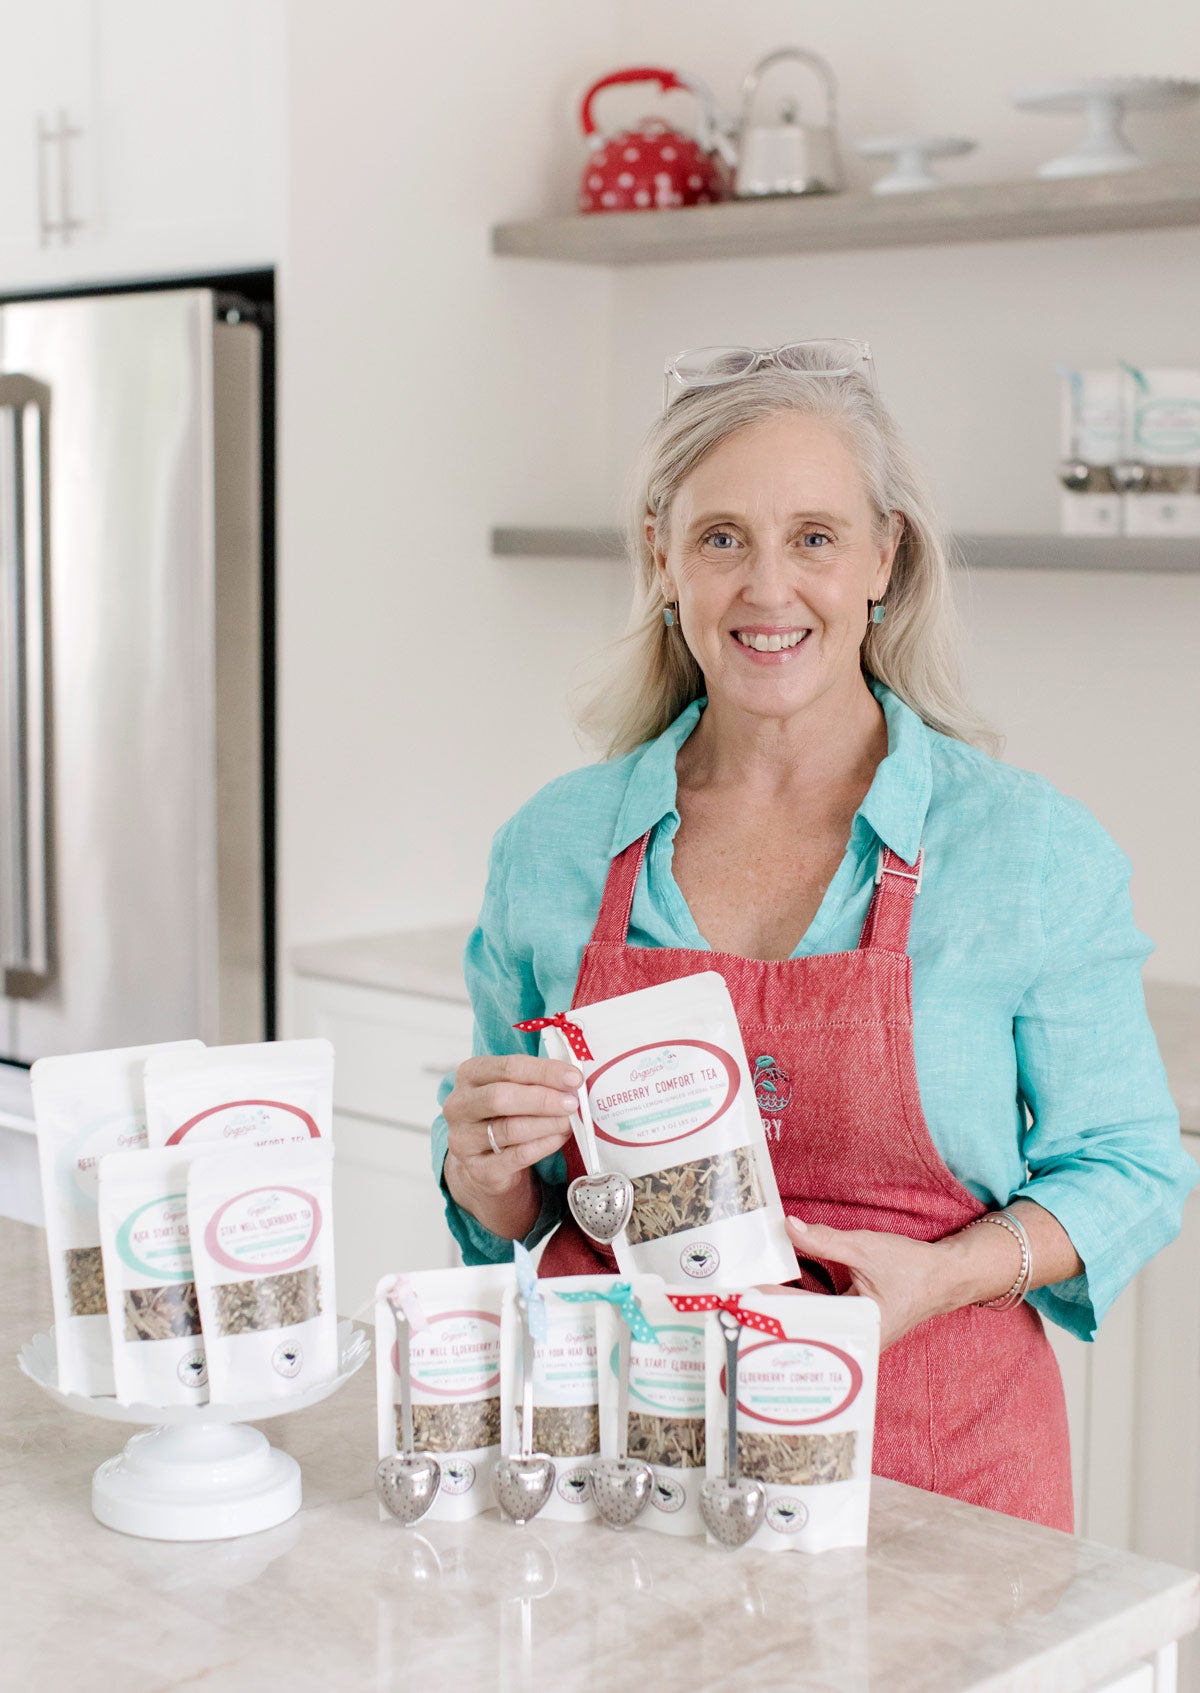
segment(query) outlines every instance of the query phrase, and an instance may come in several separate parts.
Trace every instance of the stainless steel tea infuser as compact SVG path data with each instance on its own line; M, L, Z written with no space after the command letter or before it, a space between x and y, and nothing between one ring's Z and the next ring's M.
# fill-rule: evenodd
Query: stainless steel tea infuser
M568 1186L568 1206L578 1226L592 1240L601 1244L610 1244L625 1228L631 1217L634 1196L632 1181L616 1171L604 1174L586 1175L575 1178Z
M726 1350L727 1447L725 1477L707 1480L701 1487L699 1504L702 1518L708 1531L722 1546L732 1549L745 1545L762 1523L766 1506L766 1490L760 1482L739 1478L737 1444L737 1385L739 1342L742 1325L732 1313L719 1309L716 1313L724 1338Z
M520 1453L499 1458L494 1469L494 1484L497 1501L503 1513L518 1525L523 1525L537 1515L551 1495L556 1480L556 1469L553 1459L547 1455L533 1452L534 1342L529 1305L524 1295L520 1293L516 1300L522 1331L522 1404Z
M410 1350L410 1323L408 1317L395 1303L391 1302L395 1325L401 1400L401 1452L381 1458L375 1472L375 1490L383 1506L406 1527L412 1526L425 1516L438 1492L441 1481L441 1466L431 1454L414 1451Z
M606 1524L615 1529L623 1529L631 1525L641 1514L650 1500L654 1485L654 1476L649 1464L628 1457L628 1388L631 1337L629 1328L622 1315L619 1327L617 1382L617 1402L618 1456L614 1459L595 1459L589 1470L590 1493L599 1515Z

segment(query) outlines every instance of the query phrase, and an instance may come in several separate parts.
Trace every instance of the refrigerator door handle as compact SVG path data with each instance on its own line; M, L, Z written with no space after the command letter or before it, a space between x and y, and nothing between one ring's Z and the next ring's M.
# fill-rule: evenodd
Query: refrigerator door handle
M50 389L24 374L0 377L0 626L3 630L0 765L0 987L7 998L35 998L53 981L50 797L49 628L46 613Z

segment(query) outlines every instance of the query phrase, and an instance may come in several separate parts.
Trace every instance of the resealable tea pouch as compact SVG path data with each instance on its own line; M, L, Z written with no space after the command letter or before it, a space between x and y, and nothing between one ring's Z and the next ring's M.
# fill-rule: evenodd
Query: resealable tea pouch
M628 1224L612 1245L621 1275L650 1271L668 1282L715 1281L727 1286L786 1281L797 1275L797 1259L784 1229L784 1215L735 1011L725 980L717 971L707 971L571 1010L568 1019L582 1030L592 1059L580 1059L557 1028L544 1029L544 1047L551 1056L573 1063L586 1077L573 1127L588 1174L618 1172L633 1181L633 1208Z
M332 1144L325 1138L276 1146L245 1146L229 1150L213 1148L194 1160L188 1172L187 1205L194 1271L213 1404L240 1404L292 1397L335 1377L339 1368L332 1217Z
M581 1293L610 1287L617 1278L605 1275L538 1278L536 1286L545 1304L547 1336L534 1342L533 1451L555 1460L555 1487L538 1516L571 1522L588 1520L596 1515L586 1477L591 1462L601 1455L602 1412L597 1353L598 1311L603 1307L592 1301L577 1302L561 1297L565 1293ZM522 1365L523 1330L515 1286L506 1293L502 1310L501 1361L501 1452L512 1455L521 1449Z
M511 1263L411 1272L406 1278L429 1326L410 1335L411 1378L415 1449L435 1455L441 1467L441 1483L425 1520L459 1520L474 1516L495 1504L492 1471L501 1449L501 1314L504 1292L514 1283ZM388 1296L397 1276L391 1272L377 1283L375 1308L378 1457L385 1457L401 1450L400 1385L393 1311Z
M325 1038L204 1048L197 1052L157 1057L146 1065L145 1085L149 1145L193 1144L204 1141L260 1147L283 1146L332 1135L333 1046Z
M699 1510L700 1488L706 1477L706 1315L679 1311L671 1302L662 1279L649 1274L631 1277L631 1288L656 1336L653 1342L630 1337L627 1434L629 1458L650 1464L655 1478L649 1506L637 1521L639 1526L670 1534L691 1535L705 1532ZM610 1306L598 1307L598 1336L601 1354L601 1380L603 1404L614 1409L620 1318ZM619 1438L619 1430L602 1429L605 1457ZM679 1289L680 1293L693 1294L694 1288Z
M208 1398L208 1378L191 1254L187 1210L187 1171L195 1156L210 1150L202 1145L109 1153L99 1163L98 1208L116 1393L121 1402L163 1406L204 1404Z
M747 1323L741 1330L738 1355L738 1474L764 1483L768 1499L763 1522L747 1544L763 1550L812 1552L866 1544L879 1350L879 1306L864 1296L836 1298L801 1292L770 1294L751 1288L740 1296L741 1307L760 1316L762 1328ZM725 1340L715 1316L707 1316L707 1473L717 1479L725 1474L727 1442ZM692 1289L672 1290L684 1305L704 1299Z
M142 1069L149 1057L178 1053L188 1056L204 1049L198 1040L115 1049L40 1059L32 1065L31 1078L52 1288L59 1387L64 1391L97 1397L114 1393L113 1366L97 1208L98 1162L106 1153L146 1147L146 1127Z

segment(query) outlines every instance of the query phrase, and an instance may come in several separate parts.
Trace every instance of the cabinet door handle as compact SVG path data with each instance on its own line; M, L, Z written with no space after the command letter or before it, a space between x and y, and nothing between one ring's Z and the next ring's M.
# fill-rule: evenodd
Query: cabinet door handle
M70 123L66 112L59 109L57 129L48 128L40 113L36 119L39 231L40 245L47 246L52 235L58 235L62 244L69 244L73 233L83 227L83 220L72 216L69 143L82 137L82 130ZM56 221L51 215L48 149L54 143L58 148L58 182L59 214Z

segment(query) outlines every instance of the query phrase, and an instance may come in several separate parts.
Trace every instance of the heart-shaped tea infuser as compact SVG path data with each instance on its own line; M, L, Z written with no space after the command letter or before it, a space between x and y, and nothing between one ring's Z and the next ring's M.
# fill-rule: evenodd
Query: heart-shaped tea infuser
M738 1478L737 1431L737 1382L739 1343L742 1325L731 1312L719 1309L716 1313L726 1343L727 1448L725 1477L707 1480L701 1487L699 1500L700 1512L707 1530L720 1545L732 1549L742 1546L751 1538L762 1522L766 1505L766 1490L760 1482Z
M523 1525L537 1515L550 1496L556 1479L556 1467L551 1457L533 1452L534 1339L527 1302L522 1296L516 1300L522 1327L522 1388L521 1453L500 1458L494 1467L493 1478L497 1501L503 1513L518 1525Z
M619 1449L617 1458L594 1460L589 1471L589 1486L598 1514L607 1525L615 1529L623 1529L631 1525L641 1514L650 1500L654 1485L654 1476L649 1464L628 1458L628 1386L630 1347L630 1331L623 1319L620 1324L617 1379L617 1420Z
M575 1178L568 1186L568 1203L571 1213L581 1230L593 1240L601 1244L610 1244L629 1222L632 1211L634 1195L632 1181L616 1171L605 1174L585 1175Z
M375 1491L381 1503L405 1527L411 1526L424 1518L441 1486L441 1466L429 1453L419 1453L414 1450L410 1356L410 1324L408 1316L392 1301L395 1325L401 1396L401 1452L381 1458L375 1470Z

